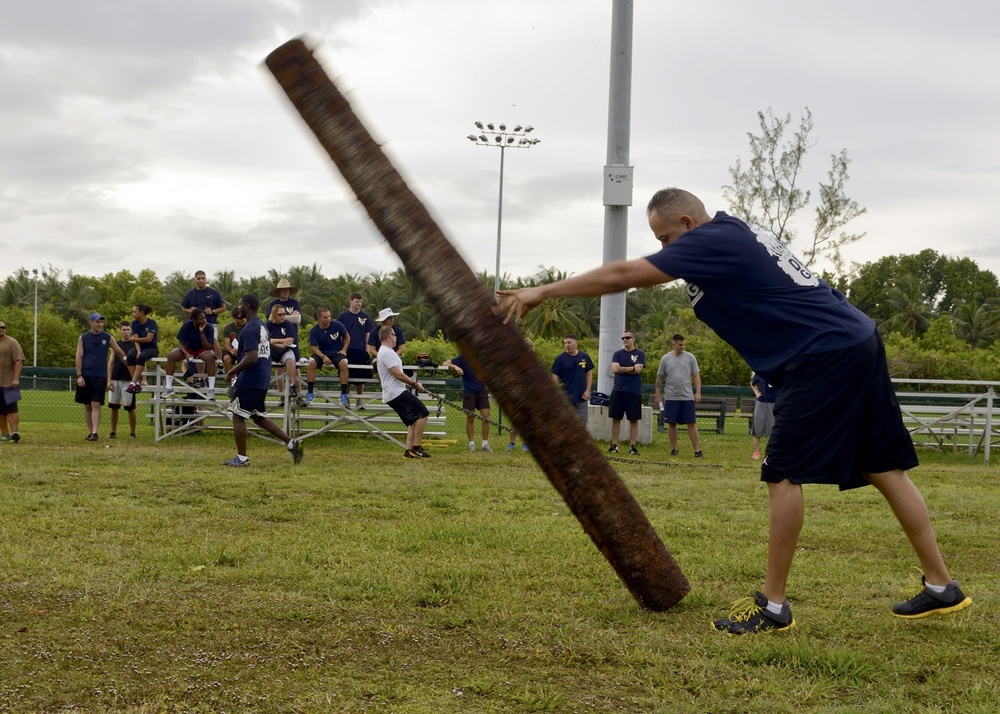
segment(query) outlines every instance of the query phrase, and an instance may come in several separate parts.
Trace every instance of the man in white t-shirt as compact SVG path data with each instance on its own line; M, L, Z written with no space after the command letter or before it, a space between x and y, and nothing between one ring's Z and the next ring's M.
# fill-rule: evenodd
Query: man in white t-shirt
M422 436L430 413L421 400L408 390L412 387L420 391L427 391L416 379L405 374L402 368L402 360L395 350L397 340L395 331L391 325L384 325L379 330L380 347L377 354L378 373L382 384L382 401L393 409L407 428L407 438L404 458L430 458L430 454L422 448Z

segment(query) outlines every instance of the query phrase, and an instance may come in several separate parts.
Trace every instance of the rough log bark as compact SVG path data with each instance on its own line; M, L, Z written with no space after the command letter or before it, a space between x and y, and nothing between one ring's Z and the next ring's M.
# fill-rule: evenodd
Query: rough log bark
M271 52L265 63L347 181L365 209L442 318L459 345L481 375L557 491L640 605L654 611L666 610L679 602L691 587L641 509L551 379L548 368L524 346L521 333L494 314L495 299L479 281L378 146L303 41L296 38Z

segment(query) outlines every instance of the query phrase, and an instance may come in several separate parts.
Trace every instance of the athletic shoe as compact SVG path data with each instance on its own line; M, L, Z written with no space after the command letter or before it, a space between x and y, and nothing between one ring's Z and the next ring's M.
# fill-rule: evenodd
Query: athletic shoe
M404 458L422 458L413 451L409 449L404 449L404 455L403 453Z
M134 385L134 389L132 393L135 394L139 393L143 391L143 386L141 383L137 383Z
M940 594L935 593L927 589L925 579L921 575L921 582L924 587L915 596L908 600L894 604L891 609L894 616L906 619L916 619L934 615L944 615L960 611L971 605L973 601L960 590L958 581L952 580L945 588L944 592Z
M758 591L751 597L744 598L734 603L727 618L714 620L712 624L715 629L730 634L736 635L759 632L787 630L794 628L795 624L788 601L783 602L780 614L775 614L767 610L768 599Z
M475 443L471 441L470 441L468 447L469 445L469 450L470 452L474 452L476 450L475 447Z
M245 459L240 459L239 456L235 456L230 460L221 462L221 465L229 467L244 467L249 466L250 462L249 458Z
M284 407L285 401L283 397L280 397L276 408L279 409L283 409Z
M116 432L113 431L109 433L107 437L109 439L115 439L116 437Z
M6 434L2 434L1 436L0 434L0 441L12 441L12 437L11 436Z
M680 454L679 453L677 449L671 449L670 455L673 456L677 456Z
M617 444L613 444L608 448L608 453L619 453L619 448Z
M132 394L136 393L136 383L132 382L130 382L128 386L126 388L126 392Z
M288 444L288 449L292 456L294 464L298 464L302 461L304 450L304 445L298 439L292 439Z
M310 391L306 394L305 398L305 402L307 405L312 403L314 401L315 397L314 393Z
M161 398L167 398L175 394L173 388L166 388L162 390L161 394Z
M759 451L755 451L752 456L752 459L757 460L761 459L760 458L760 454Z
M422 446L413 446L412 452L420 458L427 459L431 458L431 454L424 450Z
M86 441L92 441L90 442L98 441L98 435L95 433L91 433L86 437Z
M136 438L136 434L134 433L130 433L129 437L134 439Z
M527 444L523 444L522 447L522 451L525 452L529 452L529 446L528 448Z
M20 437L19 433L15 431L11 435L11 441L15 443L19 442L20 441Z
M306 400L301 396L296 396L295 400L295 404L296 408L302 408L306 406Z
M632 455L637 456L640 454L639 453L635 445L631 445L629 449L629 454Z
M350 399L347 394L342 393L339 398L340 404L345 407L350 407Z
M505 451L513 451L516 449L516 445L513 443L509 443L507 447L506 446Z
M698 450L699 451L695 451L694 454L695 458L703 458L703 454L702 451Z
M487 443L483 443L482 446L481 450L484 452L491 452L493 451L489 444Z

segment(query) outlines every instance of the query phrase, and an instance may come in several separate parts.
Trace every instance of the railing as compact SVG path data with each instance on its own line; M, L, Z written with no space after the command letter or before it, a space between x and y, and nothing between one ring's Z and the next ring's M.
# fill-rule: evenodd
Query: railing
M997 417L996 389L1000 382L914 379L893 379L904 422L916 445L943 450L950 447L956 453L961 447L971 456L983 451L985 463L989 463L992 445L1000 444L1000 421ZM912 391L899 390L901 385L916 388Z

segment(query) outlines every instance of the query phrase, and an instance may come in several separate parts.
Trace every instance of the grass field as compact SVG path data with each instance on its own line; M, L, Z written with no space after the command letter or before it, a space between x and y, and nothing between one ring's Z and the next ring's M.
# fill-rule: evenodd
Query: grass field
M994 712L1000 709L997 514L1000 509L999 469L964 455L921 453L924 464L912 474L930 506L947 561L975 605L957 616L909 622L890 617L889 607L909 585L915 560L885 503L872 488L841 494L833 488L808 488L806 521L789 588L798 628L790 632L735 639L709 630L709 620L761 585L765 557L766 499L742 420L731 420L730 435L703 434L706 459L695 462L683 437L681 457L670 459L664 434L633 463L615 465L694 587L673 611L654 615L639 608L527 454L466 452L462 415L449 416L450 438L433 445L431 461L403 460L399 449L361 436L312 438L300 467L276 444L251 440L249 469L223 469L218 462L233 455L232 439L220 432L153 444L149 424L140 426L140 439L85 443L82 413L74 424L22 422L20 444L0 443L0 710L78 712L613 712Z

